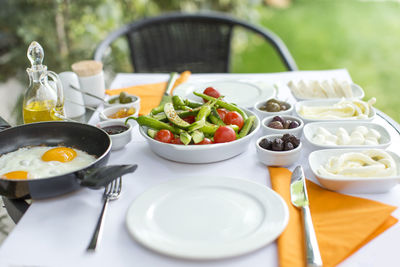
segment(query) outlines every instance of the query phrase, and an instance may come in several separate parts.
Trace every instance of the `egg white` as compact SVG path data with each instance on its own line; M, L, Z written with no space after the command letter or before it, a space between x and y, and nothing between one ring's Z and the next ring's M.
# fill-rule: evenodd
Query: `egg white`
M24 171L28 172L28 178L42 178L60 175L80 169L87 166L96 160L95 157L83 151L73 148L77 154L75 158L68 162L50 161L46 162L41 159L43 154L54 147L36 146L38 147L25 147L9 153L5 154L0 157L0 177L8 172L19 171Z

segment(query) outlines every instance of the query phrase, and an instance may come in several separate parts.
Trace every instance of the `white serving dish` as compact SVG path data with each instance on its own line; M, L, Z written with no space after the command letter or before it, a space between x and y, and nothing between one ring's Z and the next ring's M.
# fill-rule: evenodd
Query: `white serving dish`
M140 102L135 102L137 103L122 104L114 105L106 108L99 113L99 117L101 121L116 121L125 122L127 117L133 116L137 117L139 113L140 106ZM123 118L118 118L114 119L107 117L115 113L119 110L123 108L131 108L131 107L135 108L135 110L134 114L128 116ZM136 124L136 120L130 120L129 123L133 125Z
M351 87L353 95L353 98L362 99L364 98L365 94L363 89L358 85L354 83L351 83ZM340 97L336 98L306 98L297 96L290 88L290 87L286 85L288 87L292 94L294 98L298 101L312 100L321 99L341 99Z
M390 151L386 151L392 156L396 163L397 167L397 176L391 177L354 177L332 178L321 176L318 172L319 167L325 165L329 158L333 156L338 156L344 153L364 151L366 149L327 149L325 150L320 150L312 152L309 156L309 165L314 175L322 186L330 190L345 193L383 193L388 191L400 182L400 157L396 154Z
M260 99L269 99L274 95L275 89L271 86L264 87L262 88L258 86L251 83L241 81L225 79L220 79L222 80L218 80L207 82L190 82L184 83L176 87L173 91L173 95L178 95L185 99L189 99L198 102L202 102L202 99L193 94L194 91L201 93L208 87L214 87L223 96L225 101L230 103L234 103L239 106L248 108L252 108L255 103Z
M388 147L391 143L391 137L388 131L382 126L378 124L370 122L354 121L349 121L337 122L334 121L330 122L316 122L307 124L303 129L303 134L306 140L313 148L320 149L327 149L350 148L379 148L383 149ZM378 145L326 145L318 144L313 141L313 138L318 127L323 127L333 134L335 134L336 130L340 127L344 128L349 134L358 126L364 126L370 129L373 129L377 131L381 134L381 137Z
M218 259L237 256L256 250L272 242L280 235L287 225L289 216L288 208L284 200L276 192L265 186L246 179L203 175L201 176L187 176L166 181L147 190L133 201L126 214L126 226L128 231L135 240L142 245L152 250L169 256L188 259L203 260Z
M298 102L296 104L294 109L295 113L295 115L299 117L306 123L314 122L327 121L369 121L373 120L376 115L375 107L374 109L373 106L370 110L370 114L369 114L368 118L364 119L348 118L324 119L309 119L299 114L300 107L303 105L308 106L332 106L340 101L340 99L321 99L317 100L309 100Z
M300 156L302 147L302 143L300 142L299 146L292 150L286 151L274 151L265 149L260 146L260 142L265 138L269 140L274 140L274 139L282 137L282 134L275 134L263 136L258 139L256 143L256 148L257 154L259 161L266 165L271 166L288 166L293 164L298 161Z
M267 126L269 122L271 122L275 116L272 116L264 118L261 122L261 127L264 135L278 134L282 135L288 133L286 134L291 134L299 138L301 137L303 128L304 126L304 122L299 118L294 116L286 115L279 115L285 120L297 121L300 125L296 128L288 129L278 129L272 128Z
M288 103L290 106L290 108L286 110L277 112L270 112L262 110L259 108L262 106L269 100L267 99L268 100L263 100L256 103L253 107L256 114L259 118L261 120L265 118L270 116L274 116L291 115L294 109L294 104L289 103L285 101L284 102Z
M260 122L257 116L251 132L246 136L240 139L231 142L205 145L180 145L164 143L158 141L152 138L147 135L147 127L139 127L139 130L142 135L147 141L152 151L158 155L169 160L186 163L207 163L225 160L240 154L246 150L253 137L260 127ZM250 116L255 114L248 110L242 109Z
M121 133L117 134L109 134L110 137L112 142L112 150L119 150L121 149L131 141L132 137L132 129L134 126L129 123L125 125L125 123L120 121L114 121L106 120L108 121L103 121L99 122L96 126L101 129L105 127L112 126L124 126L129 128L125 131Z

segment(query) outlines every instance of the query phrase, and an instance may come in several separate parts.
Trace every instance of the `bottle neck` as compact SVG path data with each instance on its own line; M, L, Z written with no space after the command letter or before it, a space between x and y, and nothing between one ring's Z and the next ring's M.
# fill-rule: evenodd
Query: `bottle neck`
M32 66L31 68L27 68L27 70L26 70L29 76L33 83L34 82L40 82L40 78L42 75L42 74L47 72L47 67L42 65L38 65L40 66Z

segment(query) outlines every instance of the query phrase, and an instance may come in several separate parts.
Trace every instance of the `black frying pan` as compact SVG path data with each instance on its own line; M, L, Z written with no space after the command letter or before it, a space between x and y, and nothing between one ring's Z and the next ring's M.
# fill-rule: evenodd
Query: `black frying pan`
M104 131L94 126L86 124L71 122L62 122L60 121L35 123L12 127L0 117L0 155L17 150L22 147L46 145L47 146L65 146L79 149L88 153L88 154L96 156L97 160L85 168L72 172L61 175L45 178L21 180L13 180L0 178L0 195L13 199L18 198L26 198L39 199L52 197L70 192L76 190L82 186L96 189L106 185L113 180L122 175L136 170L137 165L127 165L105 166L109 158L111 147L111 139Z

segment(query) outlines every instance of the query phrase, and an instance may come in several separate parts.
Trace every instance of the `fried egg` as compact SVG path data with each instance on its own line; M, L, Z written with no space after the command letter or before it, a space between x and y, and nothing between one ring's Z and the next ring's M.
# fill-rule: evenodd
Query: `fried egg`
M27 179L42 178L60 175L80 169L87 166L96 160L95 156L90 155L83 151L74 148L64 147L52 147L38 146L36 147L25 147L9 153L5 154L0 157L0 177L10 179Z

